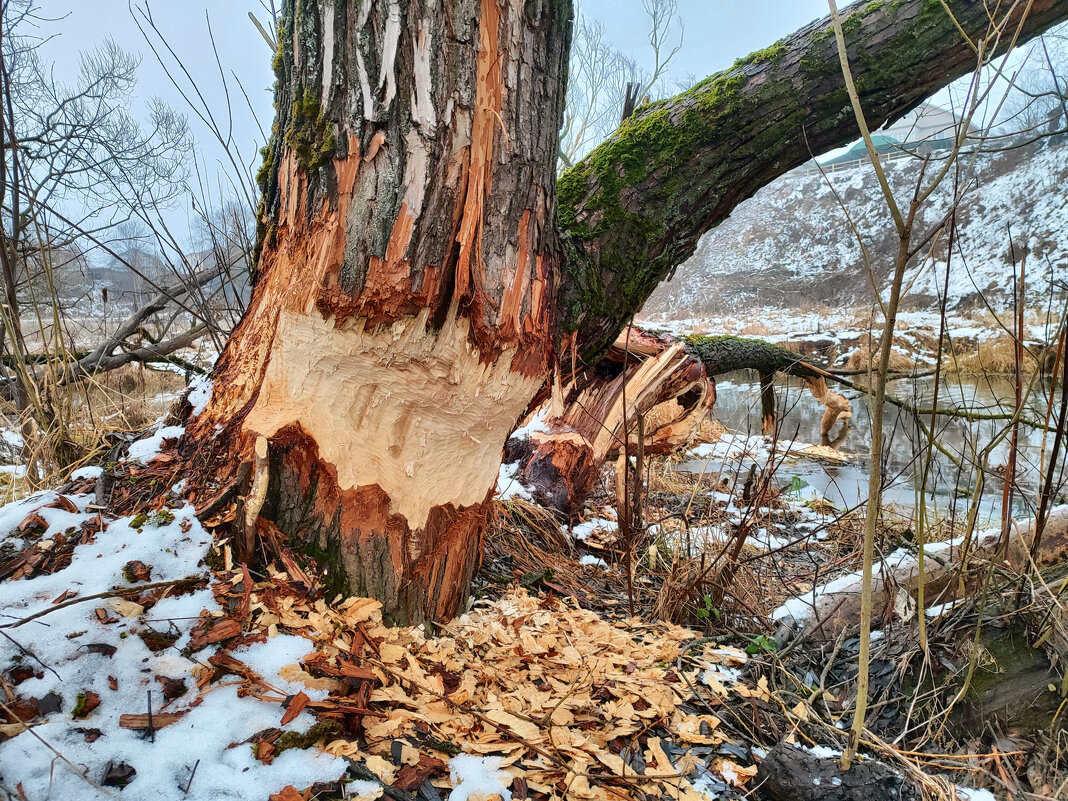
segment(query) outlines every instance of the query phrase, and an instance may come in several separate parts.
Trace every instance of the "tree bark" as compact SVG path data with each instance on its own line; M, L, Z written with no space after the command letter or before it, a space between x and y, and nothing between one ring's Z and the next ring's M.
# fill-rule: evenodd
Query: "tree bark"
M1045 567L1062 563L1068 558L1068 506L1057 506L1043 519L1044 533L1033 556L1031 552L1037 526L1035 518L1014 523L1007 545L1003 543L1000 528L979 530L967 541L926 543L923 580L926 603L944 603L961 598L961 590L974 591L976 586L961 587L959 581L962 562L977 559L1001 561L1015 572L1025 572L1032 566ZM796 623L805 622L807 629L820 638L833 640L844 628L857 625L860 620L860 601L863 584L860 572L841 577L787 602L773 613L778 621L790 616ZM919 564L914 555L899 552L877 562L874 567L872 620L891 624L902 592L916 599L920 582Z
M606 143L557 181L554 177L572 7L566 0L358 0L286 0L275 63L277 118L262 172L261 249L250 306L216 365L211 403L189 426L180 447L200 475L192 495L201 504L252 475L258 438L267 440L268 490L251 517L277 526L297 549L321 562L334 589L377 597L394 622L449 618L464 603L504 441L553 368L562 334L573 357L594 365L658 282L692 253L698 238L753 192L810 155L854 139L828 22L818 22L676 97L639 108ZM974 37L988 22L981 0L953 1L956 24L931 0L858 3L846 21L856 80L873 123L898 115L970 67L975 57L956 25ZM1034 0L1019 36L1032 37L1068 15L1064 2Z
M326 567L330 588L380 599L387 619L402 622L449 618L465 599L504 441L547 374L553 358L553 326L558 244L553 222L556 139L562 111L571 8L558 0L417 2L289 2L285 4L276 65L278 117L263 169L263 242L250 307L219 358L210 405L189 427L182 448L221 484L252 458L257 436L268 440L269 482L259 515L277 525L297 549Z
M851 417L849 400L826 387L827 372L786 348L762 340L732 336L687 336L679 339L629 327L595 366L579 372L559 394L559 399L540 398L542 426L531 434L528 452L514 452L522 466L521 481L537 501L570 515L580 512L599 475L603 463L621 450L625 420L629 422L628 443L636 450L635 423L660 405L674 401L677 405L677 415L648 429L642 439L645 453L666 453L690 442L695 429L713 407L716 396L714 376L741 370L756 370L760 376L764 435L773 436L776 424L773 385L774 374L780 372L802 378L815 398L826 406L820 427L824 440L837 419Z
M595 368L580 371L556 397L546 400L540 413L544 419L543 430L530 434L531 449L520 478L540 502L571 515L578 513L600 474L603 461L622 450L625 437L637 451L637 422L660 404L678 400L679 412L671 419L643 434L643 450L647 453L665 452L683 443L714 402L715 391L699 358L683 342L637 329L627 329Z

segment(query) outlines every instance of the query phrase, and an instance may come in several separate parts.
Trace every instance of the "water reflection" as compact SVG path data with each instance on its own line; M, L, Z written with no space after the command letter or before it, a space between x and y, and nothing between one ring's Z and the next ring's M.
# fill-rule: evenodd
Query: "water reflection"
M964 516L979 475L985 476L979 518L982 524L1000 520L1004 468L1008 460L1010 435L1008 419L968 420L938 416L933 438L948 454L935 450L927 481L927 505L942 517ZM845 389L854 413L850 425L832 430L833 447L853 458L841 465L802 459L784 463L776 475L781 485L789 485L795 476L842 509L864 503L867 492L871 416L866 395ZM886 452L884 502L909 515L917 503L928 442L914 415L888 404L884 419ZM1014 405L1013 382L1003 378L952 376L943 379L938 406L996 415L1011 413ZM734 373L717 380L716 416L731 432L755 434L761 431L759 385L756 374ZM1013 495L1013 514L1026 515L1036 508L1040 464L1049 461L1056 417L1054 406L1050 431L1020 425L1016 488ZM819 422L824 409L797 380L783 379L776 383L777 409L785 411L779 438L819 444ZM929 408L934 394L933 378L896 380L891 385L891 395L918 408ZM1025 403L1025 416L1042 424L1047 418L1050 388L1048 381L1036 383ZM1065 495L1065 448L1061 449L1056 474L1054 501ZM709 464L704 460L691 460L679 469L716 471L729 465ZM985 474L975 467L982 462L984 449L988 449ZM929 413L920 417L924 426L931 424Z

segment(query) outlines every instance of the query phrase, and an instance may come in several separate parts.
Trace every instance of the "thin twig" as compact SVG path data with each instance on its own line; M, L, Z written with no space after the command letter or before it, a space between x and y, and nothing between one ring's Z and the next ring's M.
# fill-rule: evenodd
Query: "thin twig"
M73 605L97 599L134 594L138 594L142 591L188 583L199 583L205 580L200 576L187 576L182 578L171 580L138 585L126 588L119 588L83 597L75 598L45 609L16 621L0 625L0 629L11 628L16 628L34 620Z

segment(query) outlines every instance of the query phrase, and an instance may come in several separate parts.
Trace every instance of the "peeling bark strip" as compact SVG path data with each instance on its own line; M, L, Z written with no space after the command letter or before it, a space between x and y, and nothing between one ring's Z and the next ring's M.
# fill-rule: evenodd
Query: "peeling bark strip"
M222 460L209 471L221 480L254 458L253 445L262 437L270 454L268 486L251 493L247 527L275 524L297 550L327 566L331 587L380 598L390 619L401 622L453 616L466 596L488 500L496 481L503 443L554 362L555 271L559 259L554 220L556 138L562 111L571 8L556 0L348 0L287 0L276 59L278 116L263 168L262 249L250 308L219 361L211 404L190 428L184 446L191 455Z
M549 430L531 434L532 453L523 470L522 479L540 501L559 510L572 514L580 511L607 458L623 448L625 421L631 428L626 434L630 448L637 450L636 421L662 403L678 401L678 416L644 435L643 450L649 454L670 450L686 441L715 401L715 391L699 358L673 337L632 329L617 339L607 356L593 368L581 372L563 388L561 409L547 414L546 426ZM556 398L544 401L551 406Z

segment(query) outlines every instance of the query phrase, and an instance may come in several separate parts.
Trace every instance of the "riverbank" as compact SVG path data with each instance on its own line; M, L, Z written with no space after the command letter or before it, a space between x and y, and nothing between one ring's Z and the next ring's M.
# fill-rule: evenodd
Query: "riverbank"
M756 309L746 315L668 320L654 316L640 321L642 326L683 334L722 334L750 337L778 344L832 368L843 370L866 370L872 352L876 350L883 326L880 318L869 309L837 309L816 306L810 310ZM956 312L946 317L944 329L938 313L914 311L900 313L897 320L891 362L891 370L905 372L932 369L938 361L940 332L944 330L941 351L943 372L964 374L1006 374L1014 371L1016 354L1011 314L980 310L969 313ZM1039 365L1048 370L1052 363L1059 322L1038 310L1025 313L1022 339L1025 351L1025 371L1029 372Z

